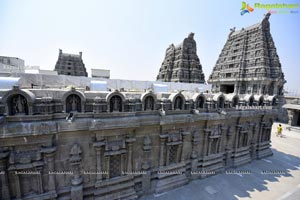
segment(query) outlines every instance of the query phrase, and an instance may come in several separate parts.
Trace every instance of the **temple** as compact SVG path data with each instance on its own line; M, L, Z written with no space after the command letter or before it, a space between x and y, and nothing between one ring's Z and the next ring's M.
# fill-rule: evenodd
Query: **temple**
M167 48L165 58L162 64L157 77L157 81L170 82L174 82L197 83L205 83L204 75L200 61L197 55L196 43L194 39L194 33L190 33L186 39L180 44L176 46L172 44Z
M59 56L57 62L55 66L55 71L57 71L59 75L82 76L88 76L85 66L82 59L82 52L79 52L79 55L63 53L61 49L59 51Z
M271 144L271 132L273 121L277 119L280 108L278 101L282 93L282 88L285 81L269 29L268 13L261 23L238 31L232 30L210 78L213 91L209 91L207 84L199 84L205 82L192 33L178 46L171 45L168 49L158 77L159 82L104 79L83 77L87 76L81 56L60 53L56 68L61 75L19 74L14 77L0 77L0 199L6 200L15 199L64 199L77 200L90 199L105 200L136 199L146 194L154 193L159 194L181 186L193 180L205 178L245 164L272 155Z
M210 76L208 82L212 84L212 91L216 92L244 94L263 95L283 95L283 86L285 82L284 76L274 42L270 32L270 25L269 21L270 13L267 13L261 22L240 30L236 31L235 28L231 29L226 42L222 50Z
M16 81L4 79L0 81L14 83L9 89L0 89L0 165L2 189L0 198L4 200L15 199L70 199L74 200L91 199L109 200L118 199L135 199L145 194L160 193L179 187L195 179L201 179L221 172L228 168L235 167L272 155L270 147L271 128L278 111L277 105L272 103L277 99L267 99L259 107L257 101L251 102L242 98L238 95L204 92L196 92L196 88L206 86L202 84L173 83L164 91L156 91L156 85L162 82L153 82L150 86L148 81L125 81L106 79L106 83L91 78L57 75L22 74ZM102 89L97 89L93 84L102 84ZM31 88L32 83L36 88Z

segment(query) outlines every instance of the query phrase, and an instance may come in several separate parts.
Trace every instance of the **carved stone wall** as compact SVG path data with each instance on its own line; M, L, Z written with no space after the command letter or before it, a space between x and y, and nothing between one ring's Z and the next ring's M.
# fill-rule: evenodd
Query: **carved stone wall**
M29 198L42 198L53 199L57 198L76 199L133 199L147 193L160 193L183 185L194 179L206 177L222 171L227 168L238 166L259 158L272 155L270 148L270 140L271 126L277 110L226 110L227 116L217 112L183 113L176 110L164 116L155 113L144 115L120 114L111 113L110 117L91 118L87 115L79 117L71 122L63 120L49 120L31 116L35 121L25 121L21 124L17 121L3 119L7 121L0 124L0 150L1 190L0 199ZM204 171L213 173L199 173Z

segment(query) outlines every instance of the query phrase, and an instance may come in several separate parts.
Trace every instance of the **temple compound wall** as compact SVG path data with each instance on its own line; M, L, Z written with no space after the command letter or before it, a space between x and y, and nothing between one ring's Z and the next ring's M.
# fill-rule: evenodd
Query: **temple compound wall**
M161 193L183 185L194 179L201 179L223 171L228 168L239 166L257 159L272 155L270 145L271 127L277 112L276 97L269 98L264 96L257 98L252 95L245 97L235 95L183 92L154 93L150 91L142 92L127 92L113 91L109 92L81 91L74 88L68 89L24 89L15 86L12 90L0 90L0 186L0 199L70 199L74 200L83 199L135 199L145 194L154 193Z

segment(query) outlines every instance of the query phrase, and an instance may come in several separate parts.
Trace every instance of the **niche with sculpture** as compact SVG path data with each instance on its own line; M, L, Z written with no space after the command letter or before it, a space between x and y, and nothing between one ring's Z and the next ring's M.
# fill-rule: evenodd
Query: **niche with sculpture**
M110 104L110 112L122 112L122 100L120 96L116 95L112 97L111 98L109 102Z
M175 98L174 105L174 110L182 110L183 108L183 101L181 97L179 96Z
M154 110L154 98L151 96L149 96L145 98L145 104L144 108L145 112L147 110Z
M9 114L12 115L28 115L28 103L26 99L23 95L17 94L12 97L9 103Z
M196 106L197 110L199 108L204 108L204 104L205 102L204 97L200 96L197 100L196 102Z
M78 95L74 94L72 94L68 96L66 100L66 111L67 113L74 112L81 112L81 99Z

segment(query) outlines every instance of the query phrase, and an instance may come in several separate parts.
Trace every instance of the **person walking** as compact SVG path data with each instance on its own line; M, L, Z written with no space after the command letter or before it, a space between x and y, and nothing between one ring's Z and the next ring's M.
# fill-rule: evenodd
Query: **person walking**
M277 127L277 132L276 136L278 136L282 137L282 126L280 123Z

